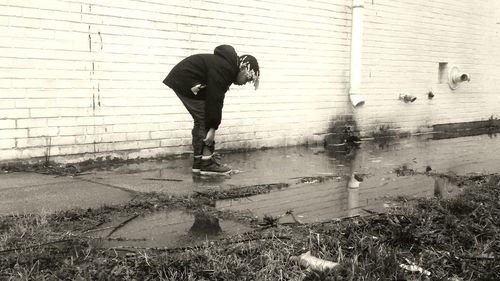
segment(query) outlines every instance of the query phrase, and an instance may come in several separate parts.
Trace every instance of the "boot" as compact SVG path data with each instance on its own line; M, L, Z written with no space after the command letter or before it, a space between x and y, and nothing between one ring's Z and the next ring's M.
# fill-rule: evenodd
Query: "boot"
M232 169L228 166L219 162L219 155L215 154L214 154L208 158L203 157L202 160L200 172L201 175L227 175L231 173Z

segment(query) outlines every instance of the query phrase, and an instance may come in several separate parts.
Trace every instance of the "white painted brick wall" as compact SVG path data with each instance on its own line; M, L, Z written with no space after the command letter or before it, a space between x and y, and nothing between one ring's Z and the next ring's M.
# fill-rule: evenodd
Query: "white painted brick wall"
M221 127L218 133L218 143L221 148L232 148L286 145L306 142L311 135L326 133L330 119L339 114L343 114L347 99L344 95L348 71L350 10L344 1L297 1L287 4L276 1L247 1L242 4L227 0L213 1L114 0L96 1L47 0L43 1L5 0L0 3L0 88L2 95L0 106L0 160L18 159L43 156L50 152L51 156L72 155L76 157L115 154L125 157L149 156L190 151L192 119L173 92L161 83L170 69L185 56L200 52L211 52L218 44L232 44L240 54L251 53L259 59L262 71L261 88L256 92L249 87L233 87L227 94Z
M89 0L84 2L71 0L2 0L0 7L0 161L46 156L49 152L52 157L68 155L75 159L109 155L124 157L152 156L190 151L191 118L173 92L161 83L170 69L185 56L201 52L211 52L218 44L232 44L240 54L251 53L259 59L262 73L260 90L254 92L250 86L233 86L226 96L222 123L217 135L218 147L230 149L290 145L320 141L333 121L353 113L348 102L351 0L302 0L285 2L274 0L248 0L243 3L227 0L179 1L175 0ZM443 0L422 4L411 1L365 0L363 92L367 104L356 111L356 119L366 134L383 124L390 124L394 129L415 131L432 124L479 120L498 114L499 103L496 73L499 69L499 4L494 0L488 0L481 4ZM443 61L459 66L472 75L472 81L452 93L447 86L436 84L438 63ZM419 97L414 104L404 104L396 99L400 91L407 91ZM430 88L437 96L431 102L424 97Z
M427 130L432 124L440 124L486 120L492 116L496 118L500 115L499 77L500 67L500 2L495 0L479 1L459 1L445 0L420 2L405 0L399 1L381 0L365 1L365 11L363 58L364 62L362 90L367 106L356 111L359 123L366 134L385 125L393 129L415 132ZM454 66L471 75L470 83L465 82L457 89L453 91L447 85L438 83L438 62L447 62L449 67ZM398 100L398 95L403 92L409 93L417 97L416 102L407 104ZM428 100L427 93L432 90L435 96L432 100Z

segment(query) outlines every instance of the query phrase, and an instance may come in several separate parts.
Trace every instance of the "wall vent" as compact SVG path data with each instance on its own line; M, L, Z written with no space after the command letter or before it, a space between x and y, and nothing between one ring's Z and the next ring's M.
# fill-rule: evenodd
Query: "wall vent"
M438 82L439 84L443 84L448 82L448 63L446 62L439 62L438 75Z

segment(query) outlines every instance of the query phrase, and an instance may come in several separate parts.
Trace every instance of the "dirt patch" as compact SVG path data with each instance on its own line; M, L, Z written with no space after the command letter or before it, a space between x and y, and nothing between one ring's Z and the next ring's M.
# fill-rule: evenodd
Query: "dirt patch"
M208 190L204 192L197 192L197 197L201 198L205 198L211 200L218 200L238 198L246 197L259 194L267 193L273 190L277 190L288 187L290 185L287 183L275 183L271 184L264 184L247 186L231 188L232 189L222 191L218 190Z
M66 164L54 162L47 159L24 161L16 161L0 162L0 172L6 173L15 172L33 172L43 174L63 176L74 176L83 174L91 170L102 170L111 169L128 164L139 163L143 163L149 161L153 161L160 162L175 159L188 157L188 155L171 155L163 157L147 158L125 159L114 157L99 157L95 159L88 159L84 161Z

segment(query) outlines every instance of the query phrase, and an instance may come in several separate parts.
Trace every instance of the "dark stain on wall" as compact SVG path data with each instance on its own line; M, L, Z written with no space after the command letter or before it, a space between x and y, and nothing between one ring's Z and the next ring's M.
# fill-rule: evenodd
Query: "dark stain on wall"
M497 133L500 133L500 121L495 116L491 115L488 120L459 123L455 123L439 124L433 125L433 139L443 139L459 137L472 136L484 134L487 134L491 137L496 137Z
M352 115L345 115L341 116L337 116L332 121L331 119L330 124L325 141L325 145L338 145L348 143L355 143L359 142L360 138L360 133L357 124Z

